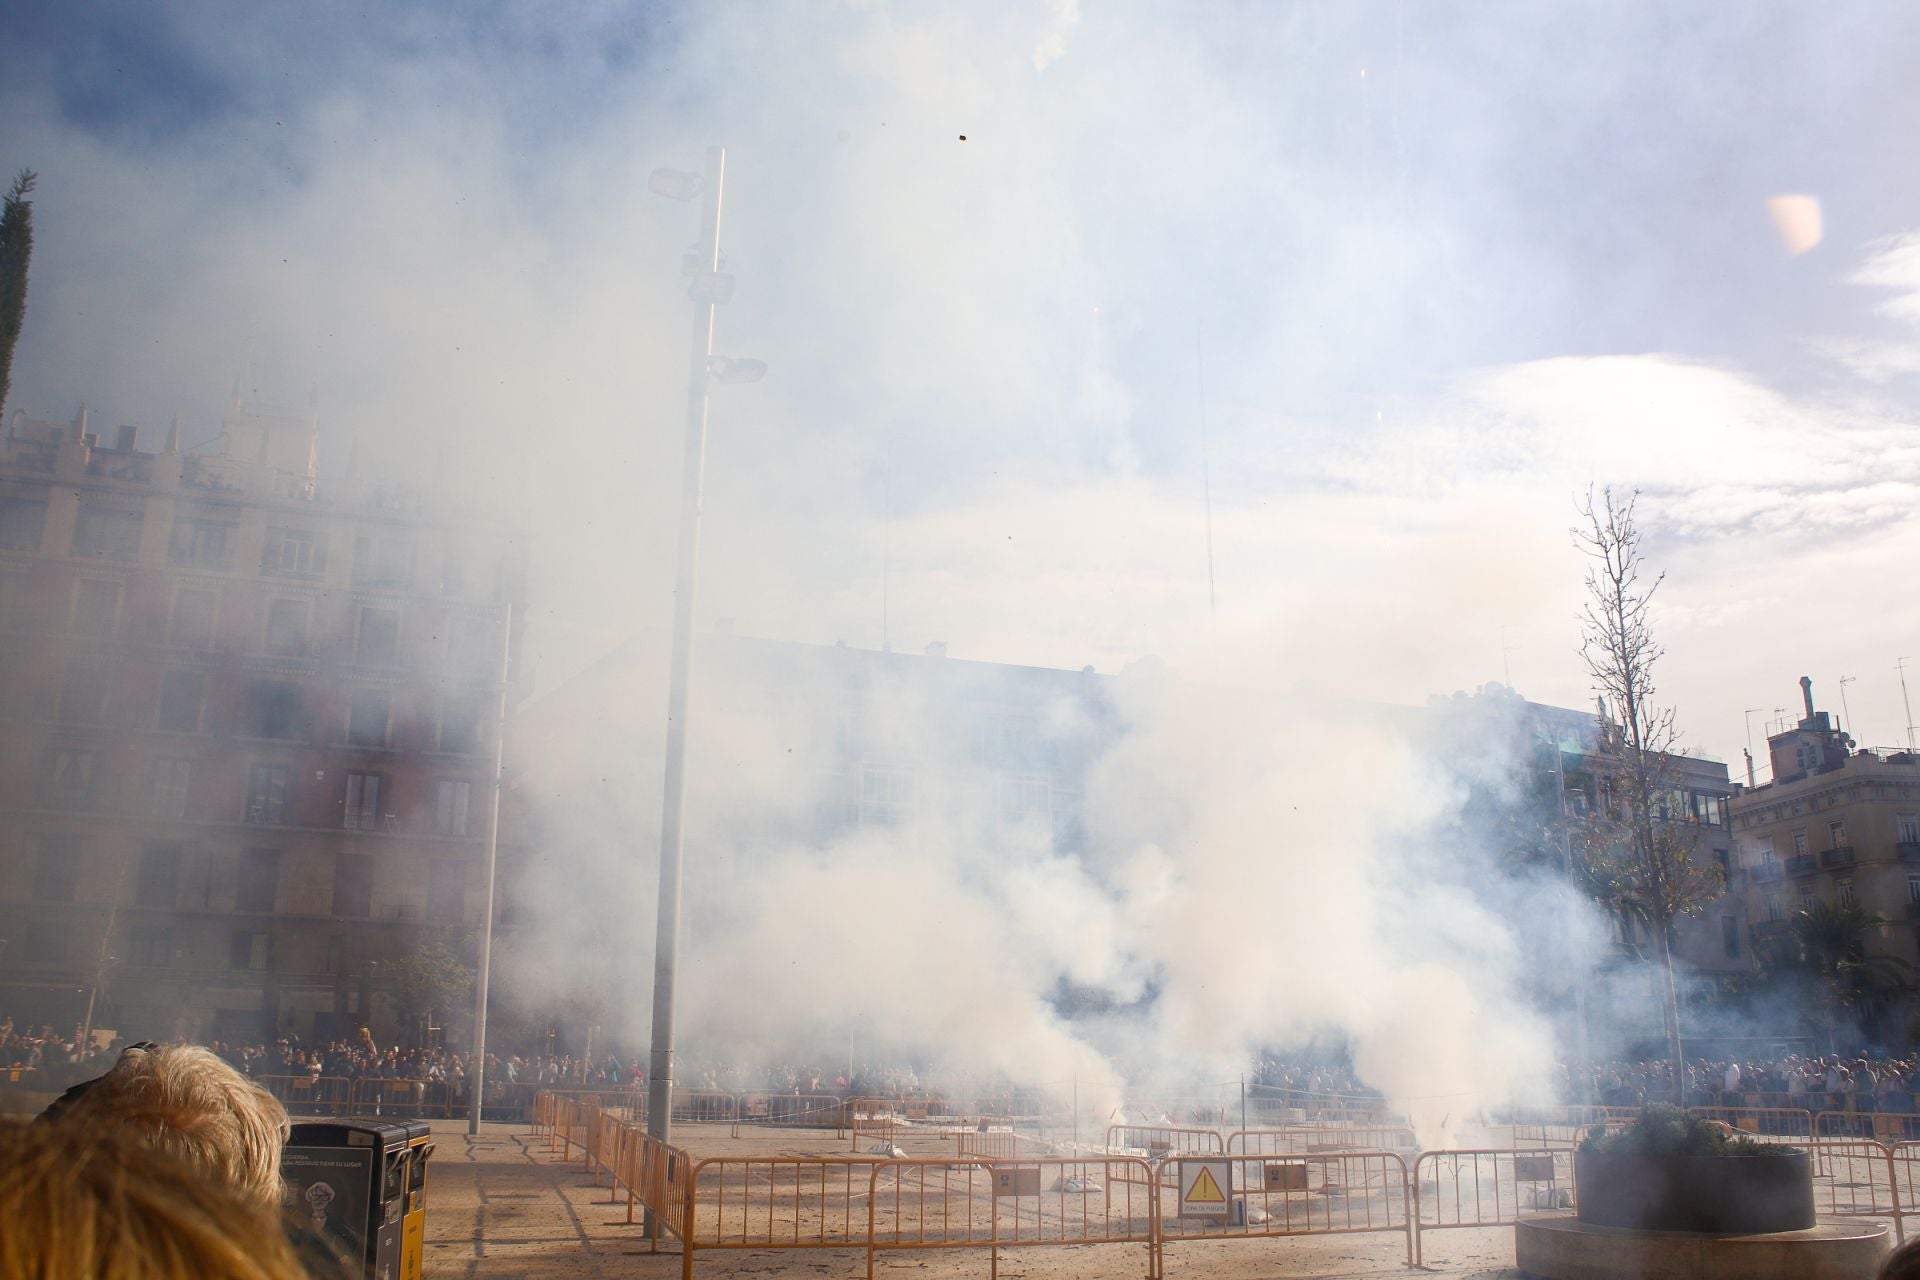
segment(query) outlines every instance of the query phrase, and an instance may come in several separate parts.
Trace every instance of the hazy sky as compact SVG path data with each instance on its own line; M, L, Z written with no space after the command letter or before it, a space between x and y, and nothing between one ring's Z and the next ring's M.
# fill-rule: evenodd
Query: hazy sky
M879 645L903 647L945 638L958 656L1113 670L1147 652L1177 659L1211 629L1288 634L1301 683L1405 702L1503 677L1539 700L1585 705L1575 621L1581 568L1566 533L1589 481L1639 488L1663 587L1664 684L1690 741L1737 764L1748 708L1796 707L1800 674L1837 710L1841 675L1864 744L1905 738L1896 659L1920 654L1915 389L1920 366L1919 11L1906 4L1386 3L897 5L766 2L722 5L11 4L0 15L0 164L41 173L32 292L9 411L140 424L148 448L177 413L190 441L210 439L236 379L255 403L319 407L329 474L347 454L505 499L537 533L540 678L555 679L666 614L688 312L677 267L696 215L645 192L652 166L696 168L708 142L730 148L724 252L740 288L719 319L720 349L768 360L766 383L719 389L714 409L701 624L726 615L752 634ZM1794 254L1766 206L1782 193L1818 199L1821 241ZM1201 370L1211 463L1218 615L1209 618L1201 450Z

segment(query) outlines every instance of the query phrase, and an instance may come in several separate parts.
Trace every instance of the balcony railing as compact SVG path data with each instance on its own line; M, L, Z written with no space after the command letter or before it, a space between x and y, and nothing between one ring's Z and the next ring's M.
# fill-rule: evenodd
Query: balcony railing
M1835 869L1852 867L1855 863L1855 850L1850 846L1835 846L1818 854L1822 868Z
M1814 873L1818 868L1818 860L1812 853L1794 854L1787 859L1785 865L1787 874L1797 877Z
M1756 940L1764 940L1784 935L1790 931L1790 923L1785 920L1767 920L1756 923L1753 927L1753 933Z
M1749 869L1752 881L1757 884L1775 883L1781 880L1783 872L1782 866L1778 861L1761 861Z

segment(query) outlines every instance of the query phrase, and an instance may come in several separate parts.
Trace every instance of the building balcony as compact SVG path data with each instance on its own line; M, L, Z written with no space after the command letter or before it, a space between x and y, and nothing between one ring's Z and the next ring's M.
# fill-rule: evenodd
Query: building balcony
M1851 868L1856 862L1854 849L1850 846L1837 846L1820 852L1819 857L1820 865L1826 869L1838 869Z
M1756 941L1764 941L1786 935L1790 930L1790 923L1785 920L1767 920L1753 924L1753 935Z
M1899 841L1896 845L1896 853L1899 860L1905 862L1920 862L1920 841Z
M1785 864L1786 874L1797 877L1812 874L1818 869L1819 863L1817 858L1811 853L1793 855L1786 860Z
M1768 860L1756 864L1749 869L1750 878L1754 884L1778 883L1783 875L1782 866L1779 862Z
M1906 904L1905 913L1905 918L1911 921L1920 921L1920 901L1911 901Z

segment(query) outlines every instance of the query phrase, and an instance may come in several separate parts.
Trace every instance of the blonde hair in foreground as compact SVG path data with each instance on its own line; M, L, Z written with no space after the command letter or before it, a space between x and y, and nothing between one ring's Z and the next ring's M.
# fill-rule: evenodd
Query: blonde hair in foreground
M110 1071L73 1102L56 1123L125 1128L143 1142L194 1163L208 1176L263 1205L278 1206L281 1192L280 1160L291 1127L283 1105L210 1051L195 1045L127 1049Z
M213 1183L199 1167L147 1145L131 1133L74 1122L0 1125L0 1277L38 1280L305 1280L306 1276L274 1213L259 1204Z

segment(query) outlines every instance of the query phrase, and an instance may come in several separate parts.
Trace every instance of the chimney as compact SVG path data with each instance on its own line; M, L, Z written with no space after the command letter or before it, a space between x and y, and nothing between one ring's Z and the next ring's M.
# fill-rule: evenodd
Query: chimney
M1802 691L1805 710L1807 720L1812 720L1815 715L1814 703L1811 690L1812 684L1810 677L1802 676L1799 681Z
M181 426L179 418L176 414L172 419L165 442L164 452L171 454L178 454L181 449Z
M114 448L119 451L130 452L134 450L137 437L137 428L132 425L122 424L117 427Z
M947 656L947 642L936 640L928 643L925 647L925 656L936 658L943 658Z

